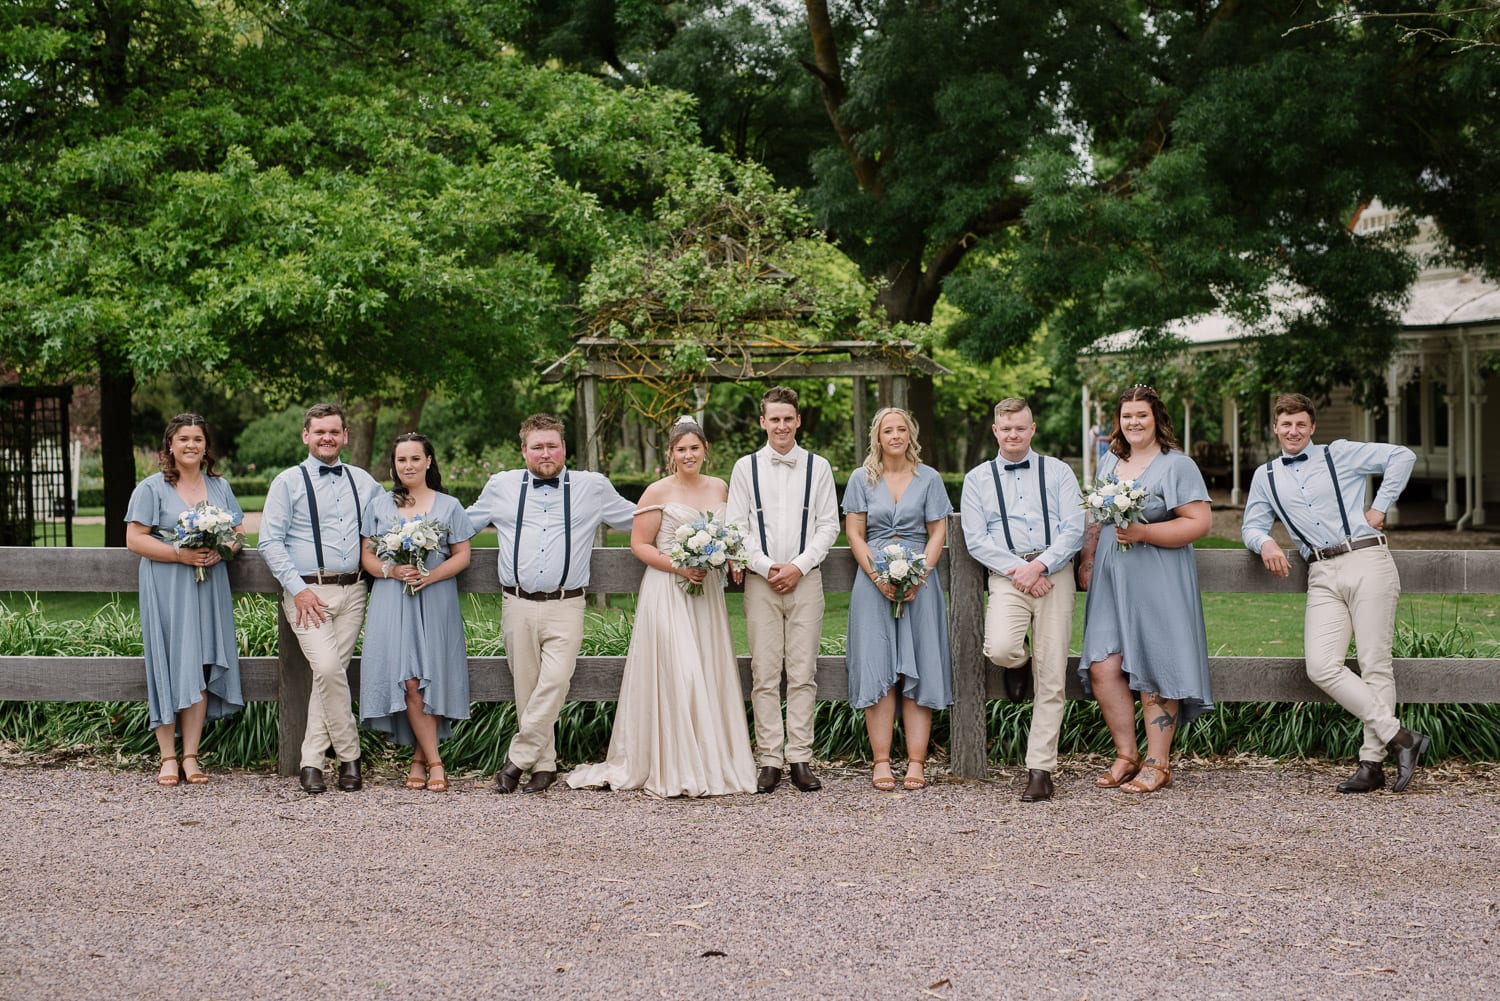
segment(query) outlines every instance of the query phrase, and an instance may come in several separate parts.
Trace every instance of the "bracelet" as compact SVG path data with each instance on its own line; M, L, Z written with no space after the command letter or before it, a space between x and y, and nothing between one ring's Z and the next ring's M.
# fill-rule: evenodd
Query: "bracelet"
M390 564L382 563L382 578L389 578Z

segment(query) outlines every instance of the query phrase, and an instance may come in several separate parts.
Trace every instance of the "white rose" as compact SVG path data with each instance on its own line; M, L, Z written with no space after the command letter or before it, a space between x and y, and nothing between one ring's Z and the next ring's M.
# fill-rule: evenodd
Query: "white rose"
M905 580L911 568L910 563L904 559L893 559L888 567L888 576L894 580Z
M723 565L727 558L725 552L721 550L717 550L708 556L708 561L711 566L718 567Z
M697 551L702 551L712 540L708 533L703 531L699 531L688 540L687 544L690 549Z
M1108 483L1103 485L1100 492L1107 496L1115 496L1119 491L1119 486L1114 483Z
M685 523L678 526L674 533L674 537L680 542L686 542L693 534L693 527L689 524Z
M1098 494L1094 494L1089 496L1089 502L1092 507L1101 508L1105 505L1106 499L1102 496Z
M1121 511L1126 511L1134 504L1134 500L1128 495L1122 494L1115 497L1113 502L1115 507Z
M903 547L897 544L893 544L885 546L882 553L889 559L898 559L904 557L905 551Z

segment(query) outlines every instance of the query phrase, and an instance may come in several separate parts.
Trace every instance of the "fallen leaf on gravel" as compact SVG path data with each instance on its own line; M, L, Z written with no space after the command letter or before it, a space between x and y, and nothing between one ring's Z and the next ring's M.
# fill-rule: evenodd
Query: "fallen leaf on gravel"
M850 888L857 887L859 884L851 882L839 882L835 884L836 887L845 888Z
M202 821L194 820L190 820L186 821L179 821L180 826L194 826L198 825L202 823Z
M707 950L701 953L701 957L723 957L727 955L724 951L712 949L711 950Z
M687 927L701 930L703 926L695 922L685 920L673 922L674 927L675 926Z
M1350 971L1330 971L1336 976L1364 976L1376 974L1396 974L1398 971L1392 968L1369 968L1369 969Z
M519 894L520 899L525 899L530 897L532 892L528 889L523 891Z
M709 906L710 901L706 901L688 905L682 905L679 909L696 910Z
M623 883L629 882L629 881L621 878L601 877L600 881L606 882Z
M1205 886L1198 886L1194 888L1203 892L1217 894L1223 894L1225 891L1216 888Z
M931 991L944 986L952 986L950 978L944 978L928 985L927 990Z

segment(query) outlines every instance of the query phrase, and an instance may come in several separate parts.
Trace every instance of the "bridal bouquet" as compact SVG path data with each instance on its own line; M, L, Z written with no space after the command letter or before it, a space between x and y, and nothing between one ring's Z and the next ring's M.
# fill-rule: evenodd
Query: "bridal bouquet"
M419 515L411 519L402 519L400 524L371 540L371 548L386 568L396 565L413 565L424 576L430 574L425 562L439 547L443 533L449 532L449 526L441 522L430 520ZM415 595L416 591L413 585L408 584L405 589L407 594Z
M877 582L891 585L895 592L895 597L892 603L892 616L897 619L902 618L906 597L932 570L925 564L925 552L913 553L905 544L891 543L874 553L874 561Z
M743 567L748 559L741 530L733 523L725 523L710 511L677 527L674 540L666 553L674 567L703 569L710 572L723 572L726 567ZM700 595L704 593L703 585L679 577L677 584L687 595Z
M235 554L234 545L243 539L233 528L233 516L226 510L203 501L182 512L173 528L173 537L169 540L177 552L183 548L198 549L204 548L213 550L225 561L233 560ZM201 583L207 579L207 567L195 566L194 571L195 582Z
M1148 492L1134 480L1120 480L1113 476L1101 477L1094 486L1083 491L1083 504L1090 521L1102 524L1109 523L1118 528L1143 521L1143 510ZM1131 542L1116 542L1121 551L1132 549Z

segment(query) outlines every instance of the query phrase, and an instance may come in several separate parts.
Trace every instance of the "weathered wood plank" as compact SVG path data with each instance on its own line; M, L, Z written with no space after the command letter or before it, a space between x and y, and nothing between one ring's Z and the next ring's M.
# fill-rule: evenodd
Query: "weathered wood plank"
M983 568L968 555L959 518L949 517L948 543L952 558L946 561L953 567L946 590L950 632L950 651L953 668L954 702L950 712L951 764L954 773L963 778L982 778L987 766L987 730L985 714L985 671L987 663L983 655L983 638L987 576Z

